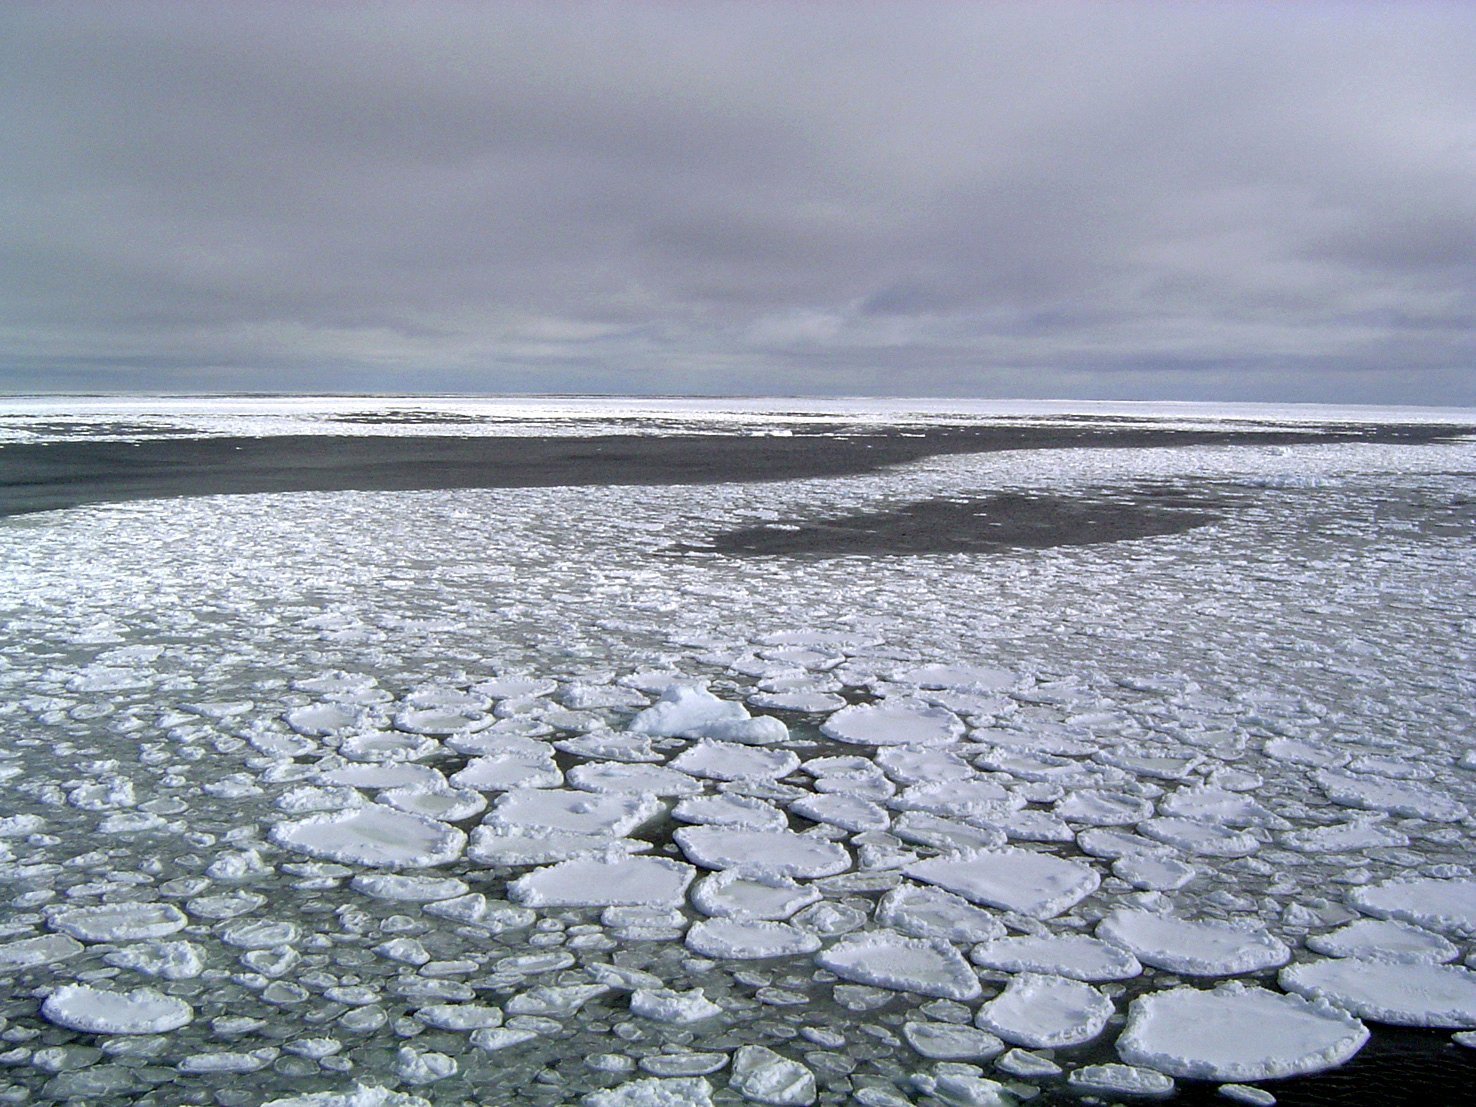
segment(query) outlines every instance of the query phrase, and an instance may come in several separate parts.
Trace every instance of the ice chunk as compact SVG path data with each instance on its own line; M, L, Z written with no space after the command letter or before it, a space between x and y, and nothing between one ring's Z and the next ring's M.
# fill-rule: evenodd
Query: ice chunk
M456 878L416 875L362 873L354 876L350 885L354 890L375 898L393 901L424 903L452 898L465 894L468 890L466 883Z
M348 764L324 770L318 774L318 780L323 784L380 789L410 787L433 789L444 789L448 787L446 779L438 770L429 766L404 762L398 763L380 763Z
M1171 858L1140 854L1129 854L1114 861L1112 865L1113 875L1141 890L1166 891L1179 889L1198 877L1198 871L1193 865Z
M836 826L854 832L886 829L890 824L890 817L882 807L868 800L854 796L838 794L822 794L803 798L791 804L789 810L793 813L814 821Z
M527 874L508 884L509 896L516 902L532 907L571 906L680 906L685 900L685 892L695 873L691 866L662 858L616 856L604 859L593 858L569 860Z
M1084 1066L1071 1072L1067 1077L1068 1088L1083 1094L1129 1097L1158 1097L1171 1095L1176 1088L1172 1078L1152 1069L1109 1063Z
M699 777L725 781L738 780L771 780L786 776L799 767L799 757L791 751L759 748L744 744L714 741L705 739L688 748L670 764L671 768Z
M747 1045L738 1049L732 1063L730 1087L751 1102L779 1107L804 1107L815 1102L817 1095L815 1077L809 1069L763 1046Z
M750 719L749 713L741 704L723 700L704 689L678 683L667 688L655 704L638 713L628 726L632 732L658 737L703 737L716 724Z
M1465 818L1468 812L1466 807L1444 792L1412 782L1398 782L1372 777L1364 777L1325 768L1315 774L1316 783L1333 802L1344 806L1442 822L1454 822Z
M1213 822L1236 827L1285 825L1281 820L1252 797L1220 788L1203 786L1181 789L1160 800L1160 810L1164 815L1194 820Z
M697 922L688 929L684 943L695 952L708 957L734 959L761 959L814 953L820 946L820 940L813 933L782 922L735 918L716 918Z
M1286 990L1314 999L1324 999L1370 1021L1409 1026L1455 1028L1476 1028L1476 973L1459 966L1386 961L1361 958L1342 958L1289 965L1279 973L1279 981Z
M876 918L878 922L912 936L954 942L983 942L1002 937L1005 932L1004 925L992 914L947 891L937 888L904 883L887 893L878 906Z
M17 972L52 964L72 957L82 952L85 947L72 937L62 934L50 934L0 944L0 971Z
M942 783L978 776L961 757L950 749L913 746L885 746L877 750L874 764L891 779L901 784Z
M1159 817L1143 821L1137 829L1144 835L1192 854L1215 857L1235 858L1249 856L1259 849L1260 841L1250 831L1238 831L1220 824L1175 817Z
M1016 674L1006 669L965 664L933 664L901 672L896 678L899 682L914 684L923 689L941 689L961 691L999 691L1013 687L1020 680Z
M1003 1052L1005 1045L997 1036L970 1026L929 1021L907 1021L903 1027L903 1037L914 1050L924 1057L935 1060L964 1061L981 1061L991 1059Z
M318 815L294 822L277 823L271 830L270 837L276 845L312 856L345 863L392 869L425 867L449 863L462 855L467 837L460 829L423 817L374 805L344 813Z
M194 1011L189 1003L151 988L142 988L127 992L116 992L84 985L66 985L51 993L42 1004L41 1013L48 1021L72 1030L100 1034L158 1034L179 1028L193 1020Z
M906 875L955 893L974 903L997 907L1042 919L1057 915L1078 903L1098 887L1101 880L1095 870L1080 863L1020 848L1006 847L1001 849L976 851L923 860L904 869Z
M429 1102L421 1097L399 1092L376 1086L357 1085L353 1091L347 1092L326 1091L274 1099L265 1103L263 1107L430 1107Z
M891 931L872 931L848 937L816 955L816 962L843 979L884 988L964 1001L977 998L982 992L978 979L960 954L948 943L909 938Z
M892 825L891 832L904 841L925 845L946 852L994 849L1006 845L1007 837L1004 831L995 826L978 826L923 812L908 812L899 816Z
M1093 789L1076 789L1054 806L1054 813L1065 820L1095 826L1111 826L1134 825L1152 816L1152 804L1144 798L1125 793Z
M587 1002L611 992L610 986L603 984L573 984L535 987L512 997L506 1004L506 1013L513 1016L528 1015L565 1019L577 1013Z
M318 737L330 735L358 723L363 717L363 710L346 705L328 702L307 705L291 709L284 716L286 723L296 732L306 737Z
M1316 952L1335 957L1364 957L1390 961L1424 963L1441 963L1453 960L1460 954L1457 947L1439 935L1421 928L1389 920L1363 919L1326 934L1308 936L1306 945Z
M765 920L782 920L820 899L820 893L812 887L802 886L787 877L777 876L748 876L730 870L715 873L700 880L692 889L692 903L699 911L710 916Z
M1025 805L1025 800L994 782L963 776L959 779L923 782L910 785L890 801L890 805L900 811L925 812L937 815L997 822L1008 818L1012 813Z
M1101 1033L1114 1009L1111 1000L1095 988L1081 981L1055 975L1027 972L1012 978L1003 993L980 1008L976 1016L976 1025L1013 1044L1034 1048L1061 1048L1089 1041Z
M778 692L761 692L749 697L748 702L760 708L809 714L826 714L847 706L845 699L833 693L817 690L794 690Z
M695 988L685 992L668 989L641 989L633 990L630 999L630 1009L633 1014L656 1021L668 1023L691 1023L711 1018L722 1013L723 1008L707 999L701 988Z
M514 789L556 788L563 783L563 774L554 762L551 754L542 759L506 754L476 757L450 778L450 783L458 788L485 791L502 791Z
M842 846L826 840L785 830L751 830L713 826L692 826L680 828L674 832L674 837L688 859L708 869L732 869L751 875L802 877L820 877L842 872L851 867L851 856Z
M1085 935L1063 934L998 938L976 946L969 955L975 964L995 969L1016 972L1026 971L1064 976L1083 981L1096 982L1129 979L1140 974L1143 969L1137 958L1121 947Z
M698 782L685 773L663 766L640 764L590 762L577 766L568 773L568 780L575 788L596 793L631 793L661 796L687 796L700 793L703 789Z
M554 747L560 751L584 758L634 763L649 762L658 762L664 759L654 750L650 737L610 731L595 731L572 738L562 739L554 743Z
M173 942L148 942L129 945L106 954L104 959L108 964L173 980L190 979L198 976L204 971L206 963L203 949L191 942L177 941Z
M613 838L603 833L580 834L550 830L509 830L499 827L484 825L473 829L466 853L470 860L485 865L519 866L540 865L580 858L603 857L612 853L636 853L651 850L651 843L625 838Z
M498 798L484 824L489 827L534 834L550 831L561 831L573 834L623 836L657 818L664 810L661 801L652 795L636 793L595 794L590 792L559 789L525 789L509 792Z
M1463 937L1476 936L1476 879L1464 878L1447 879L1428 877L1390 880L1374 885L1356 888L1349 895L1349 902L1360 911L1373 916L1398 920Z
M591 1092L582 1099L583 1107L711 1107L711 1086L707 1080L699 1077L647 1078L631 1081L612 1089Z
M946 745L958 740L964 734L964 724L952 711L917 700L892 699L873 704L848 706L830 716L820 729L822 734L834 740L850 744L882 746L901 745L935 746Z
M187 917L176 906L160 903L131 902L77 907L62 907L48 912L48 922L51 928L85 942L120 942L163 937L183 929L188 923Z
M1118 908L1102 920L1096 928L1097 936L1128 949L1143 963L1185 975L1200 976L1225 976L1254 972L1286 964L1291 955L1288 947L1257 924L1250 922L1193 921L1141 910Z
M1367 1028L1356 1019L1332 1006L1237 983L1226 983L1210 991L1186 987L1141 996L1130 1004L1128 1026L1115 1045L1122 1060L1180 1078L1222 1081L1254 1081L1283 1078L1338 1067L1356 1054L1370 1037Z
M1409 839L1404 833L1379 823L1385 816L1379 815L1369 818L1361 818L1331 825L1289 831L1279 835L1278 840L1287 847L1305 853L1353 853L1374 848L1407 846Z
M446 789L397 788L384 790L376 797L376 801L405 812L444 822L459 822L480 814L488 804L486 798L479 792L468 789Z
M784 829L788 827L788 820L784 812L765 801L741 795L725 793L690 797L678 802L672 812L673 817L682 822L740 827L748 829Z

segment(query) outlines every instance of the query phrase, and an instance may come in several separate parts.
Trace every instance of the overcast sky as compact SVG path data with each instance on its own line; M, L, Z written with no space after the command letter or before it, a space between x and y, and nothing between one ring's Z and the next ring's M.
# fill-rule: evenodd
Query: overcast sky
M0 14L0 390L546 391L1304 400L1476 405L1476 3L617 3L595 4L9 3Z

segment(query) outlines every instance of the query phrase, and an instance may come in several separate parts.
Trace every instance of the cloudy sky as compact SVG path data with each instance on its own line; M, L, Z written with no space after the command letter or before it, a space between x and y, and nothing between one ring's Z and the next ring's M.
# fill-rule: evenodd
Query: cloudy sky
M804 3L200 4L10 2L0 21L0 390L277 390L950 395L1024 397L1308 400L1476 405L1476 3Z

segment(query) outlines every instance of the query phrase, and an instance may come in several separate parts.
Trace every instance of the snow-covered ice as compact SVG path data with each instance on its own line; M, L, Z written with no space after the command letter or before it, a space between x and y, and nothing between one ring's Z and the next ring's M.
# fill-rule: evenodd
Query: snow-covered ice
M816 955L817 963L844 979L874 986L957 1000L972 1000L982 992L978 980L961 955L948 943L906 937L895 932L873 931L848 937Z
M1026 849L1007 847L928 859L905 868L906 875L957 894L974 903L997 907L1042 919L1053 917L1067 910L1095 891L1101 880L1095 870L1081 863Z
M121 992L84 985L65 985L50 993L41 1006L41 1013L48 1021L69 1029L95 1034L157 1034L178 1029L193 1020L195 1010L185 1001L152 988L142 988Z
M1190 920L1148 911L1119 908L1102 920L1096 928L1097 936L1126 949L1145 964L1186 975L1199 976L1226 976L1246 974L1283 965L1292 957L1287 945L1253 921L1222 922L1213 920Z
M1369 1021L1399 1025L1464 1029L1476 1027L1476 973L1461 966L1349 957L1299 963L1282 968L1278 979L1286 990L1314 999L1324 999Z
M1024 972L1012 977L1002 993L981 1006L975 1018L977 1026L1012 1044L1039 1049L1075 1046L1091 1040L1101 1033L1114 1010L1111 999L1093 986L1082 981L1052 974Z

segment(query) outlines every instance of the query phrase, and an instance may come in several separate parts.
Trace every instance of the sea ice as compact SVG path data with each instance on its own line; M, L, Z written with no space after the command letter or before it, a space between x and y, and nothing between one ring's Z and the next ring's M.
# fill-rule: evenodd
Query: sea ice
M976 1025L1013 1044L1039 1049L1068 1047L1090 1041L1101 1033L1114 1009L1111 999L1086 982L1055 975L1026 972L1012 978L999 996L981 1006L975 1018Z
M707 957L745 960L792 956L814 953L820 946L820 939L810 932L783 922L736 918L713 918L694 923L686 932L685 945L693 951Z
M1191 819L1166 816L1149 819L1139 824L1138 829L1143 835L1195 855L1214 857L1235 858L1248 856L1259 850L1260 842L1253 833L1210 822L1201 822Z
M976 1062L991 1059L1004 1051L1006 1044L997 1036L971 1026L940 1022L915 1020L904 1023L902 1036L914 1050L924 1057L935 1060L962 1061Z
M663 858L616 856L604 859L583 858L566 861L529 873L508 884L508 894L516 902L532 907L593 906L680 906L685 900L685 892L695 873L691 866Z
M689 796L702 792L702 785L688 774L668 767L648 764L588 762L571 769L568 775L568 782L577 789L604 794L627 793L661 796Z
M856 796L839 794L817 794L796 801L789 806L790 812L813 821L829 824L854 832L886 829L890 824L890 817L884 808L870 801Z
M628 834L660 816L665 809L661 801L652 795L626 792L599 794L584 791L557 789L522 789L508 792L498 798L483 824L490 828L537 835L548 831L561 831L574 834L618 837Z
M466 894L468 887L466 883L456 878L405 874L361 873L355 875L349 885L355 890L378 899L422 903L452 898Z
M1307 946L1316 952L1333 957L1359 957L1401 962L1428 963L1442 963L1454 960L1459 954L1458 948L1442 936L1421 928L1389 920L1363 919L1327 934L1311 935L1306 940Z
M141 988L126 992L117 992L84 985L66 985L52 992L42 1004L41 1013L50 1022L77 1031L99 1034L159 1034L182 1027L192 1021L195 1012L189 1003L151 988Z
M312 856L345 863L392 869L426 867L448 863L460 857L466 844L466 835L459 829L430 819L376 805L343 813L316 815L299 821L279 823L272 827L269 838L279 846Z
M730 793L689 797L681 800L672 809L672 816L679 821L698 824L728 826L759 830L787 829L789 821L785 813L764 800Z
M715 724L744 721L751 717L742 704L723 700L702 688L678 684L666 688L656 703L638 713L629 723L631 732L657 737L679 737L698 738L707 734Z
M84 946L74 938L63 934L50 934L0 944L0 971L18 972L51 964L75 956L83 951Z
M130 902L92 906L61 907L46 913L50 927L85 942L118 942L160 938L181 930L189 923L186 915L173 905L159 903Z
M563 782L563 774L555 763L549 750L541 760L518 755L488 755L474 758L463 768L451 776L450 783L458 788L482 791L502 791L518 789L558 788Z
M820 729L822 734L834 740L855 745L887 746L896 745L939 746L954 742L964 734L964 724L954 713L919 700L893 699L874 704L848 706L830 716Z
M1096 890L1101 880L1095 870L1080 863L1025 849L1006 847L932 858L906 867L906 875L955 893L972 902L1001 908L1041 919L1050 918L1070 908Z
M763 1046L746 1045L739 1048L733 1058L730 1081L730 1087L751 1102L778 1107L806 1107L815 1102L817 1095L815 1076L806 1067Z
M1170 1096L1176 1088L1172 1078L1152 1069L1109 1063L1084 1066L1069 1073L1067 1079L1067 1086L1075 1092L1091 1095L1120 1096L1125 1098Z
M1144 964L1190 976L1227 976L1254 972L1286 964L1291 955L1288 947L1257 924L1250 922L1193 921L1147 911L1119 908L1102 920L1096 928L1097 936L1131 951Z
M1462 937L1476 936L1476 879L1462 878L1445 879L1427 877L1389 880L1378 884L1356 888L1349 895L1349 902L1360 911L1377 917L1393 919Z
M982 991L977 978L961 955L949 943L910 938L888 931L871 931L846 938L816 955L816 962L843 979L879 987L962 1001L977 998Z
M747 876L729 869L704 877L693 887L691 897L693 905L705 915L758 920L783 920L820 899L820 892L809 886L803 886L784 876Z
M833 875L851 868L851 856L842 846L824 839L785 830L752 830L714 826L690 826L676 829L674 838L688 859L704 868L734 870L747 874L806 878Z
M690 747L669 764L671 768L694 776L724 781L735 780L772 780L785 776L794 771L800 764L798 756L789 750L767 749L736 743L701 740Z
M938 888L905 883L885 894L877 909L876 916L878 922L915 937L966 943L990 941L1005 934L1004 924L991 913L972 904L962 897Z
M376 797L376 801L405 812L444 822L459 822L476 816L486 808L487 800L480 792L463 788L449 789L396 788L384 790Z
M1142 973L1142 966L1134 956L1122 947L1084 935L1074 934L1000 937L975 946L970 956L974 964L998 970L1054 974L1088 982L1096 982L1129 979Z
M1119 1055L1130 1064L1148 1067L1178 1078L1220 1081L1260 1081L1316 1072L1342 1065L1361 1049L1370 1036L1363 1023L1333 1006L1238 983L1223 984L1210 991L1186 986L1139 997L1130 1004L1128 1025L1115 1044Z
M1288 965L1278 976L1283 988L1313 999L1324 999L1352 1013L1375 1022L1418 1027L1476 1028L1476 973L1458 966L1355 958L1338 958Z
M1326 768L1315 773L1316 783L1333 802L1344 806L1442 822L1455 822L1465 818L1468 812L1466 807L1443 792L1415 783L1360 776Z
M664 988L658 989L637 988L630 995L630 1009L633 1014L659 1022L678 1024L684 1024L706 1020L722 1013L723 1007L709 1000L701 988L695 988L685 991Z
M708 1081L700 1077L659 1078L653 1077L630 1081L612 1089L590 1092L581 1101L584 1107L711 1107L711 1086Z

